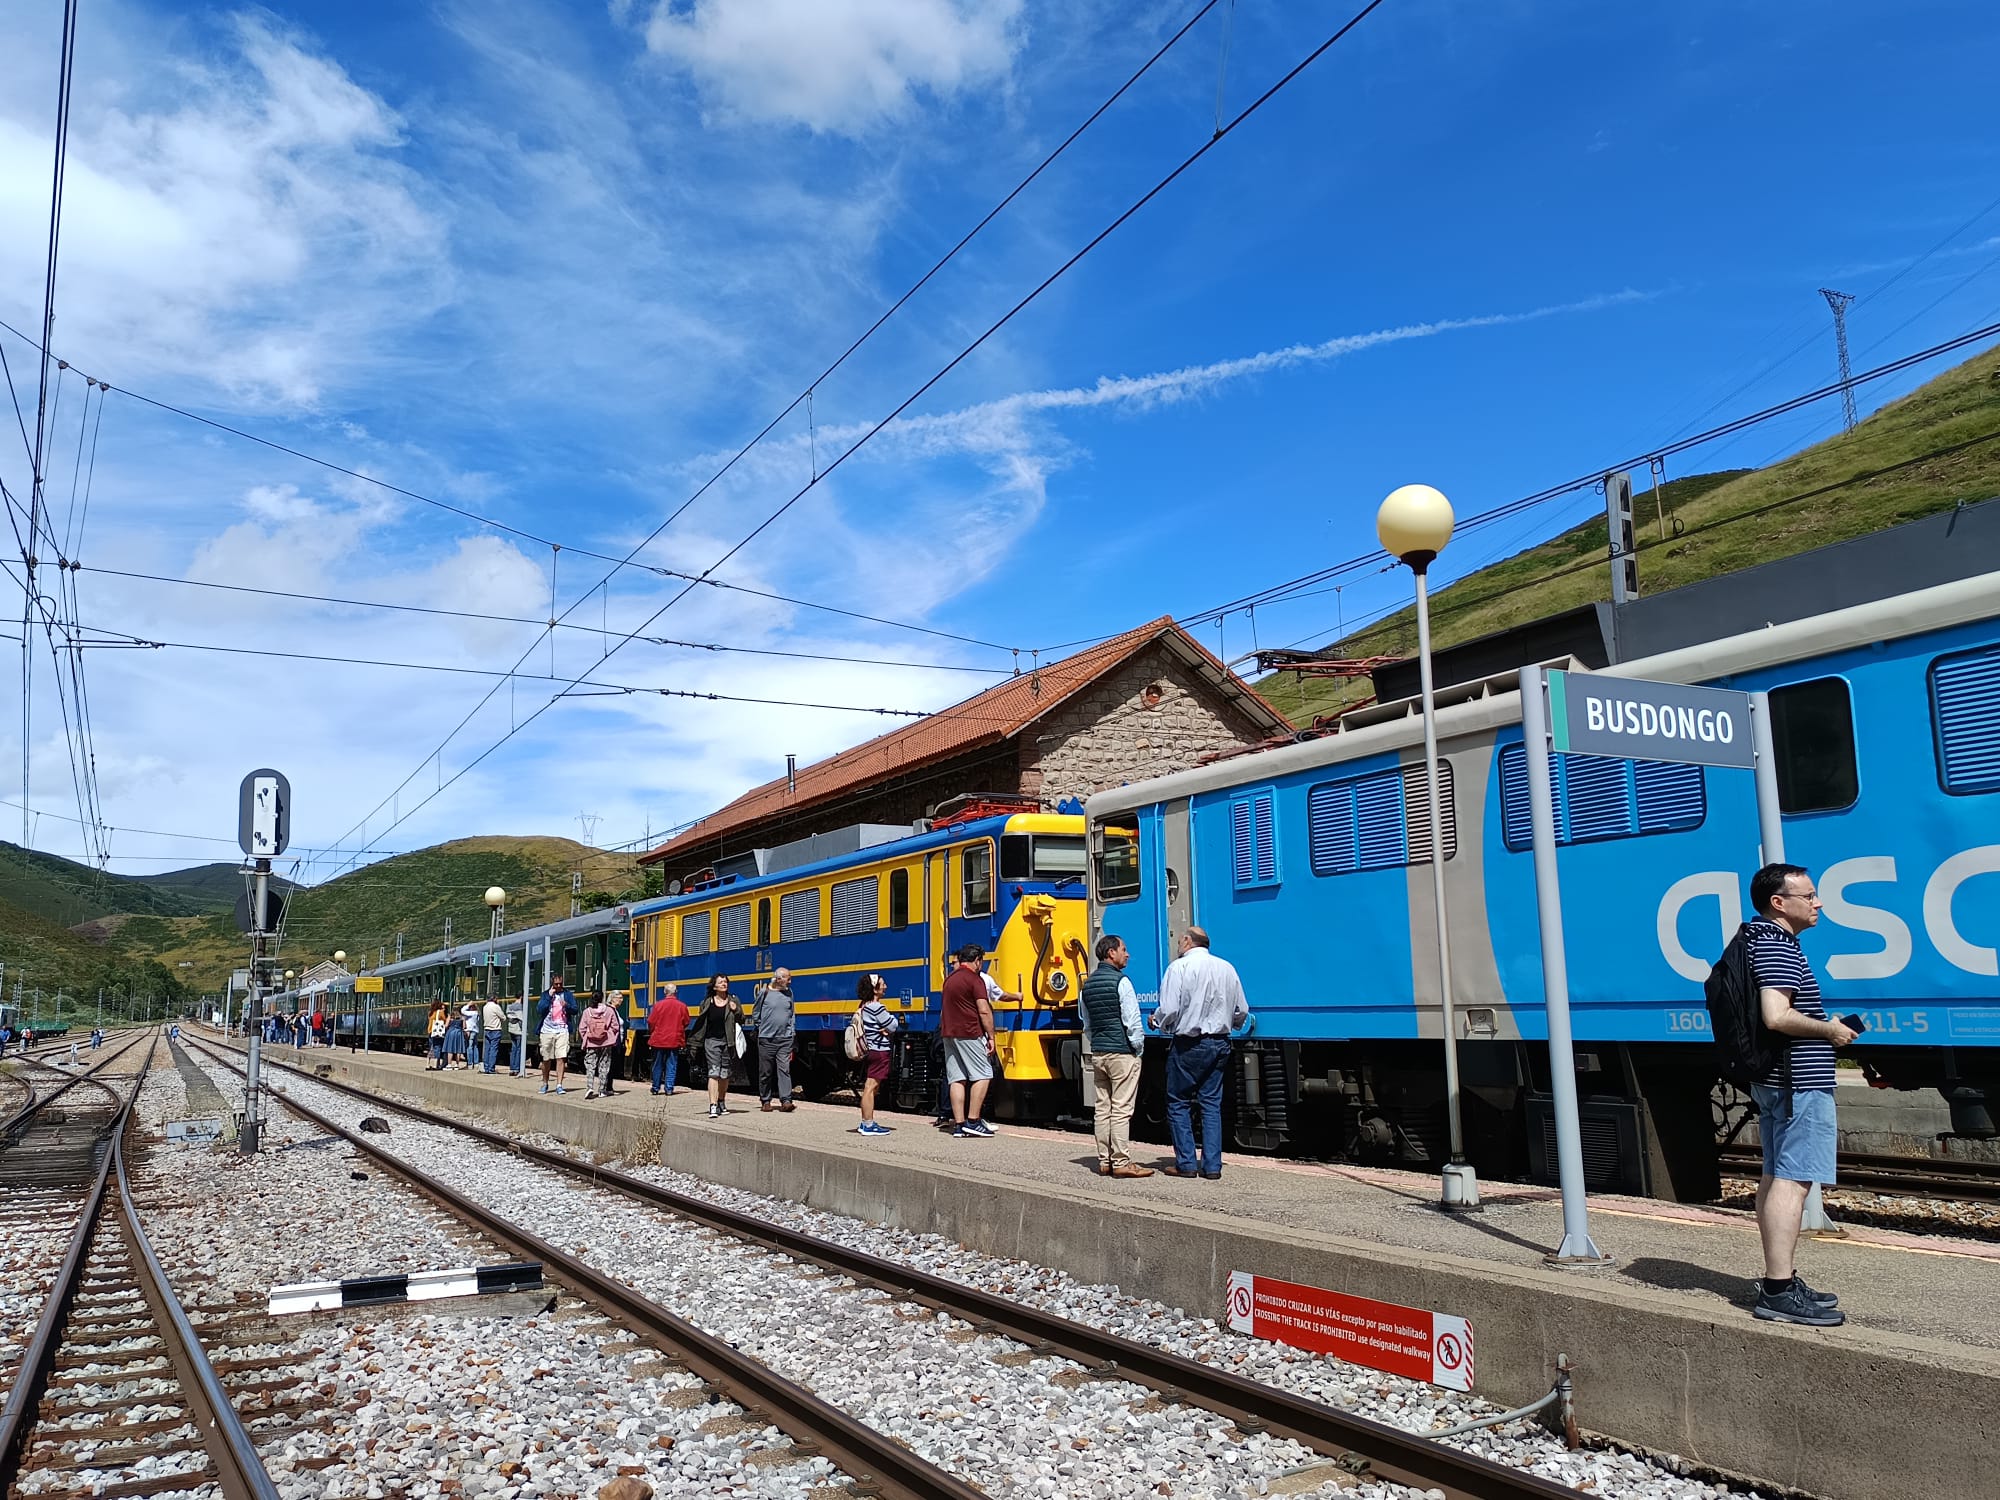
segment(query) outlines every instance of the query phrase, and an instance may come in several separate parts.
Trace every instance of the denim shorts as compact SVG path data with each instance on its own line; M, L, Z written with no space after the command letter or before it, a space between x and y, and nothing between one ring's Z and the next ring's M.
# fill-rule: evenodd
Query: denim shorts
M1758 1121L1765 1176L1799 1182L1832 1185L1836 1179L1837 1129L1834 1091L1826 1090L1788 1091L1763 1085L1753 1085L1752 1093L1759 1110Z

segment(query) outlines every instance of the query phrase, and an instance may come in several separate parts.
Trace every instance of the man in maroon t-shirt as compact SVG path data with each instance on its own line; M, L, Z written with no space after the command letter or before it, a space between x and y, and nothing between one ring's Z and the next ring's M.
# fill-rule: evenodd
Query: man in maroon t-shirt
M977 944L968 944L956 953L957 967L945 982L942 993L940 1025L956 1138L992 1137L996 1133L980 1117L992 1075L995 1022L980 966L985 954Z

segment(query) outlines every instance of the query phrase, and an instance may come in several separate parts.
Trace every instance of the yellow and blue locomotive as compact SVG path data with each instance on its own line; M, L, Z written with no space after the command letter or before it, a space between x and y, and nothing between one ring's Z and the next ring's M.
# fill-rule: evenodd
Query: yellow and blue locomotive
M630 906L632 1007L643 1013L668 982L692 1010L714 975L726 976L739 999L752 1004L778 967L791 970L797 1029L795 1077L807 1096L825 1095L847 1079L851 1068L840 1045L862 975L879 972L888 982L888 1006L904 1022L894 1047L893 1098L902 1109L927 1109L938 1091L932 1045L952 953L972 942L986 950L990 977L1020 1000L996 1003L998 1072L991 1111L1006 1120L1053 1119L1076 1111L1080 1098L1076 999L1088 968L1084 820L1077 815L993 809L974 802L953 819L916 831L902 825L862 825L742 855L662 896Z

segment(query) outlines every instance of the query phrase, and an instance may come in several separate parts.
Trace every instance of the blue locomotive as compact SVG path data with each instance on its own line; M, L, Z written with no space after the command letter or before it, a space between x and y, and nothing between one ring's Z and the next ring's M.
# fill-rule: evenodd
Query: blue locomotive
M1787 857L1814 870L1826 913L1806 943L1833 1013L1861 1012L1869 1032L1850 1054L1883 1086L1942 1089L1961 1134L1993 1134L1985 1099L2000 1078L2000 501L1642 601L1651 613L1600 606L1439 656L1438 730L1444 797L1442 837L1467 1138L1476 1167L1490 1176L1549 1176L1553 1131L1517 667L1539 660L1642 678L1769 691ZM1148 1008L1177 931L1198 923L1243 975L1256 1021L1229 1070L1225 1116L1238 1146L1424 1163L1443 1160L1445 1123L1430 841L1418 706L1407 698L1350 711L1323 737L1101 793L1087 800L1092 931L1122 935ZM1701 981L1743 914L1759 843L1750 773L1566 754L1556 758L1556 818L1587 1172L1591 1185L1686 1198L1714 1196L1715 1078Z

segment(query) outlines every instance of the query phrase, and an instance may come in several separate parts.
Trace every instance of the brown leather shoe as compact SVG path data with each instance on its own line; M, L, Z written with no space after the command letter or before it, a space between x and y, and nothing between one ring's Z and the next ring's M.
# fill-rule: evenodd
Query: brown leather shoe
M791 1101L783 1101L779 1107L781 1112L793 1112L795 1109L795 1104Z
M1098 1175L1103 1176L1110 1176L1114 1172L1111 1163L1100 1161L1097 1165L1096 1170Z
M1130 1162L1112 1167L1110 1174L1113 1178L1126 1179L1148 1178L1155 1175L1154 1169L1147 1168Z
M1195 1171L1183 1171L1172 1165L1167 1165L1157 1170L1163 1175L1181 1178L1196 1178L1199 1174Z
M768 1100L762 1102L760 1107L762 1112L770 1112L774 1110L776 1106L773 1102Z

